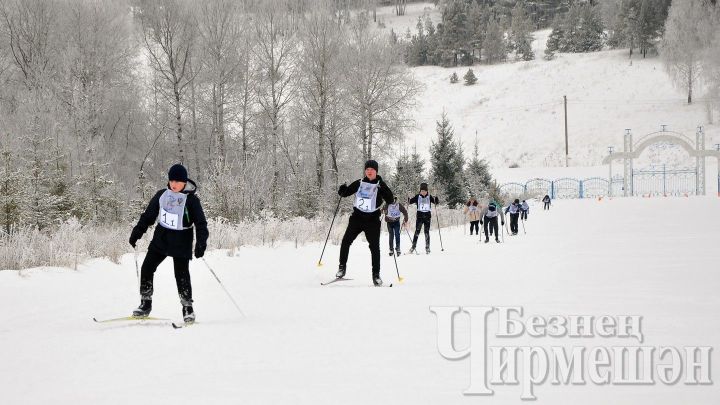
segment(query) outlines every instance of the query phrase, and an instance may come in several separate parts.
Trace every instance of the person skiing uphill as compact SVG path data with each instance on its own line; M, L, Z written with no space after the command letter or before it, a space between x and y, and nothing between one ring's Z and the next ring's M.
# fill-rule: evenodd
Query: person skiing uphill
M545 195L542 200L542 201L544 204L544 210L549 210L550 208L551 203L551 199L549 195Z
M383 212L387 226L389 238L389 255L391 256L394 254L401 256L400 239L400 231L401 225L400 221L401 215L403 216L402 227L405 227L408 221L408 213L403 204L399 203L395 196L392 204L387 205L383 208Z
M432 204L439 204L439 199L435 196L431 196L428 192L428 183L421 183L419 193L408 200L408 204L416 204L417 208L416 221L416 227L412 245L410 252L416 252L416 248L417 242L421 229L424 229L426 253L430 254L430 227L432 215L431 212L432 208Z
M526 221L528 217L529 211L529 204L525 201L527 200L523 200L520 206L520 210L521 214L520 218L521 220Z
M189 271L189 262L192 258L193 248L193 227L197 238L194 251L196 259L203 257L207 246L208 232L207 223L200 200L196 195L197 185L188 176L186 168L179 163L169 168L167 188L158 191L152 198L131 233L129 244L135 248L137 242L152 224L157 224L141 269L140 291L141 301L140 306L132 312L134 317L147 317L151 313L154 274L161 262L168 256L173 257L175 279L182 307L183 319L188 323L196 321L193 308L192 289Z
M473 235L473 229L477 235L479 235L479 223L481 218L480 215L480 210L478 206L478 201L472 196L469 201L466 203L466 207L464 208L464 212L467 216L468 220L470 223L470 235Z
M505 210L505 214L510 213L510 228L512 235L517 235L519 230L518 225L518 220L520 213L520 203L519 199L515 199Z
M491 202L481 213L481 224L483 224L483 228L485 236L485 243L489 243L489 235L494 233L496 242L500 243L499 236L498 218L499 216L503 227L505 224L505 220L503 212L497 208L498 206L495 202Z
M382 286L380 275L380 249L379 245L380 233L380 206L384 202L390 205L393 201L393 194L391 190L378 174L378 162L369 159L365 164L365 177L348 185L344 184L339 187L338 194L342 197L355 196L353 212L350 217L341 245L339 267L336 277L342 279L345 275L350 246L360 233L364 233L368 243L372 259L372 277L374 286Z

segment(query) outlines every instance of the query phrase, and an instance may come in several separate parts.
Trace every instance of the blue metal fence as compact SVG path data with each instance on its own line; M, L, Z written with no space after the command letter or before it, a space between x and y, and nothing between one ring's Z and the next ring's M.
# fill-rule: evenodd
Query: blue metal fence
M624 196L624 184L623 177L615 175L611 180L606 178L594 177L581 179L564 177L553 180L541 178L535 178L523 183L511 182L500 185L499 190L504 193L511 195L533 195L542 196L546 194L553 198L596 198L610 195L615 196ZM696 169L675 169L669 170L664 166L656 168L637 170L633 170L632 175L633 195L696 195ZM718 190L720 190L720 175L718 181Z

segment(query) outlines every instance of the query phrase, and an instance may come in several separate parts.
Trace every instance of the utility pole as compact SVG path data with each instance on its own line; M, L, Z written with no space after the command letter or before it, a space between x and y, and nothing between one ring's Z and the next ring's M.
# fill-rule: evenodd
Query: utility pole
M611 198L612 196L612 189L613 185L612 176L612 162L613 146L608 146L609 156L610 154L609 165L609 185L608 194Z
M565 137L565 147L566 167L569 167L569 158L568 137L568 133L567 112L567 96L565 95L563 96L564 102L564 115Z

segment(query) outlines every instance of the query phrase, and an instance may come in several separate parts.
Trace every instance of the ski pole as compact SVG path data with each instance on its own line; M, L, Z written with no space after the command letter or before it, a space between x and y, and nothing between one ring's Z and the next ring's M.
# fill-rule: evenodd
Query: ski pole
M406 231L406 233L409 239L411 244L412 244L413 240L413 239L410 234L407 226L407 223L404 227Z
M504 232L505 228L507 225L499 227L501 228L502 243L506 242L504 240Z
M339 196L337 205L335 210L327 236L322 250L321 255L318 261L317 267L322 267L322 258L324 254L326 247L337 213L338 213L342 197L340 197Z
M439 210L436 206L435 210L437 223L438 228L439 236L441 247L441 251L444 251L440 226L439 215Z
M232 302L242 316L245 317L245 315L236 302L225 287L221 281L213 270L208 264L205 259L206 258L202 258L202 260L205 264L208 269L212 274Z
M404 282L404 278L400 276L398 267L397 262L396 255L393 255L394 260L399 283L403 283Z
M134 247L134 254L136 273L136 277L138 282L138 286L140 286L140 276L138 266L138 254L137 249L138 248Z

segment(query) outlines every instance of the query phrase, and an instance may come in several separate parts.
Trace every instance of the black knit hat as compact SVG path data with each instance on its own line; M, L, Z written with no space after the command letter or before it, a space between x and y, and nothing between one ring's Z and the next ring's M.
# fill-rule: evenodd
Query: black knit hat
M364 164L364 169L373 168L377 173L379 170L379 166L377 161L371 159L371 160L366 161L365 166Z
M186 169L183 165L179 164L175 164L169 169L168 176L168 181L173 181L188 182L188 174Z
M424 182L422 183L421 183L420 187L420 191L428 191L428 184Z

